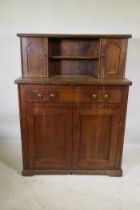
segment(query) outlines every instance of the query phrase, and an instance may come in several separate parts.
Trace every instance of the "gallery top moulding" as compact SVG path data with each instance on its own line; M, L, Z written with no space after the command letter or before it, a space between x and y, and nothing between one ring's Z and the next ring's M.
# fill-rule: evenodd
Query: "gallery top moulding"
M20 37L46 37L50 38L48 37L53 38L130 38L133 36L130 34L54 34L56 35L52 34L30 34L18 33L17 36Z

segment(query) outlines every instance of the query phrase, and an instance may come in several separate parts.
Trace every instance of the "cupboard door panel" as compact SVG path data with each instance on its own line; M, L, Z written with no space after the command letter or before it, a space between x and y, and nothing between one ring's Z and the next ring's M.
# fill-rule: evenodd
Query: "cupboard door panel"
M36 106L28 106L27 123L28 142L30 154L30 166L33 168L49 168L60 169L69 168L71 164L71 149L72 143L71 128L72 124L71 120L72 114L70 109L66 108L55 108L36 105Z
M80 108L75 111L74 118L74 127L73 134L74 132L73 147L74 151L73 152L73 164L75 168L88 169L97 169L110 168L114 166L115 164L116 152L117 148L117 144L119 129L119 110L116 108L96 108L91 107L87 108Z
M21 45L22 43L22 58L23 70L23 74L24 76L39 77L46 77L47 75L48 66L47 63L47 57L46 57L48 50L48 43L47 39L43 38L22 38Z
M103 78L123 78L124 76L125 68L126 52L127 44L127 40L123 39L102 39L101 42L101 51L100 68L100 77Z

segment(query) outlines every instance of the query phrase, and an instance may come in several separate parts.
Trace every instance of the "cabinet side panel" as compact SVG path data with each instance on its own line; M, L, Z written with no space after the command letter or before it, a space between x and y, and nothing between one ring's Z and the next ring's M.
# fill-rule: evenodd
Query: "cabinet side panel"
M19 107L20 123L21 135L22 151L23 168L24 169L29 169L29 154L27 141L27 137L26 122L26 111L25 102L24 98L23 87L22 85L18 85L18 93L19 103Z
M123 87L123 92L121 105L120 116L120 129L118 142L117 151L116 163L116 167L117 169L121 168L122 159L123 149L124 141L125 129L126 119L127 105L128 99L129 87L125 87L124 89Z

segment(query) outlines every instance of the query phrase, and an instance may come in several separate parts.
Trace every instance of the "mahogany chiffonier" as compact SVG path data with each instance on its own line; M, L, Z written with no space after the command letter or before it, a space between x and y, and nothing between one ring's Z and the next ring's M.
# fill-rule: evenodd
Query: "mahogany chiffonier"
M18 85L21 130L22 142L23 164L23 170L22 174L26 176L41 174L94 174L116 176L122 176L122 171L121 167L125 125L127 103L129 86L133 83L125 78L125 69L127 46L128 39L132 35L74 35L28 34L17 34L20 37L21 51L22 77L15 81Z

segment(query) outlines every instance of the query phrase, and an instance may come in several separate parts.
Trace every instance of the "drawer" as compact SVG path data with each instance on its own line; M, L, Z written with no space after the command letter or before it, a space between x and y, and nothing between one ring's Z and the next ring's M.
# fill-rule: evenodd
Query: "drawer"
M82 86L79 90L79 102L82 103L120 103L121 101L122 96L122 92L121 88L105 87L98 87L96 86L91 88L87 87L88 88L84 87L82 89Z
M24 89L24 93L25 95L26 101L31 102L46 102L63 103L77 103L78 99L78 92L76 88L60 87L62 88L52 86L50 87L34 85L33 87L33 84L30 88L30 86L26 86Z
M123 92L121 88L113 88L107 87L103 89L101 96L101 100L105 101L107 103L121 103L122 97L122 92Z
M122 98L122 90L121 88L113 87L93 86L91 87L87 86L63 87L53 86L37 85L31 85L33 86L25 85L24 90L25 100L29 102L40 102L69 103L78 103L76 104L85 103L120 103Z
M38 88L34 87L36 88L31 88L30 90L30 88L25 90L25 95L26 101L31 102L46 102L50 101L51 103L51 101L55 102L59 102L60 98L59 97L59 92L56 90L46 89Z

